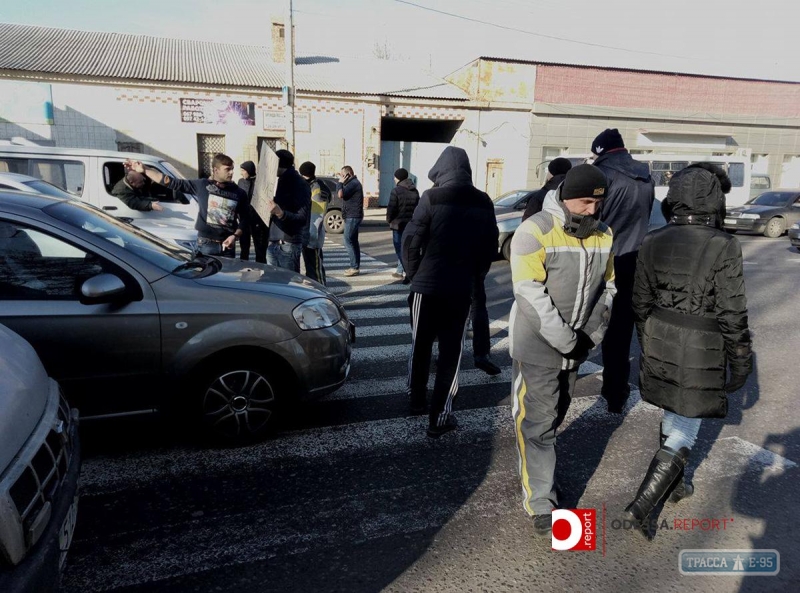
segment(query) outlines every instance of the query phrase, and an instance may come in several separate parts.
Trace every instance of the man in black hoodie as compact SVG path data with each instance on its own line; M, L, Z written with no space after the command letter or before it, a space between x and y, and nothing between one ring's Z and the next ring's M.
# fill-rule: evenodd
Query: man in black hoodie
M410 304L412 331L412 348L409 368L408 391L412 413L423 413L426 407L427 387L433 342L438 339L439 351L436 376L429 414L428 437L436 438L456 428L458 423L452 413L452 403L458 389L458 371L475 277L486 274L496 253L498 233L493 204L488 195L473 186L471 169L466 151L448 145L428 174L435 187L424 192L402 237L403 266L411 282Z
M548 193L556 189L564 180L567 172L571 169L572 165L567 158L559 157L552 160L548 165L548 171L545 184L541 189L532 194L528 201L522 220L523 221L537 213L542 211L545 198Z
M603 370L603 383L601 394L607 402L609 412L621 413L630 393L629 384L630 365L629 356L634 327L634 316L632 304L633 285L638 251L649 226L650 215L655 197L654 184L647 165L634 160L625 148L623 140L617 129L606 129L593 140L591 151L598 155L593 164L603 171L608 181L608 192L601 211L600 219L612 229L614 237L613 248L617 292L608 328L602 344Z
M300 273L300 259L303 245L308 244L309 230L309 219L311 203L311 190L308 183L304 180L294 167L294 156L287 150L279 150L275 153L279 157L278 172L278 179L269 228L269 243L267 251L267 264L291 270Z

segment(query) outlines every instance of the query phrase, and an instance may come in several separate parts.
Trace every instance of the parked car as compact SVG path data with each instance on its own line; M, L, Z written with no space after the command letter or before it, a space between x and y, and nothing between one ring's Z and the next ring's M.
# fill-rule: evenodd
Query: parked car
M0 592L9 593L56 591L71 542L77 516L79 471L81 462L77 410L71 410L61 395L58 384L50 378L32 346L16 333L0 324Z
M124 163L127 158L138 160L166 175L183 178L171 163L154 155L88 149L9 145L0 145L0 172L16 173L44 180L78 198L123 219L132 219L134 223L167 240L173 240L186 247L192 247L196 242L197 233L194 227L198 212L198 208L195 196L174 191L157 184L150 184L150 195L164 207L162 212L133 210L116 197L111 194L112 189L125 174Z
M800 221L792 225L788 231L788 235L791 245L799 250L800 250Z
M510 262L510 246L514 233L519 226L521 222L524 211L531 196L536 190L514 190L500 196L494 200L495 212L499 231L498 250L501 256Z
M751 199L756 197L762 193L771 189L771 180L769 176L764 174L752 174L750 184L750 194L749 196Z
M338 181L335 177L322 176L317 178L324 183L331 193L331 200L328 205L324 219L325 228L327 233L336 234L342 234L344 231L344 220L342 216L343 200L337 196L336 185Z
M160 222L158 219L142 218L133 219L128 217L116 216L121 220L130 223L163 239L173 241L182 246L193 250L196 245L196 232L193 228L188 230L183 224L169 224L169 217ZM0 190L7 189L28 192L63 199L80 199L48 182L26 175L11 173L0 173Z
M72 403L79 406L84 415L122 414L167 407L180 409L181 421L194 420L210 434L235 442L262 436L272 428L279 403L333 392L343 384L349 372L354 328L336 297L306 277L266 265L201 255L160 239L82 202L11 192L0 193L0 321L27 339L37 350L49 373L60 382Z
M743 206L728 209L724 221L724 228L731 232L743 231L761 233L768 237L775 238L780 236L796 222L800 221L800 189L776 189L762 194L750 200Z

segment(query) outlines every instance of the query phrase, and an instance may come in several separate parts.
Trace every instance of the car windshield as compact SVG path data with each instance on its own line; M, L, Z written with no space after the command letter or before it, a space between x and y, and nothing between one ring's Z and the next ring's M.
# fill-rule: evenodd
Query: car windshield
M795 194L776 192L767 192L761 194L749 202L750 205L769 206L787 206Z
M39 180L24 181L23 184L31 188L31 190L37 193L53 197L64 199L74 200L75 196L66 192L55 186L45 181Z
M121 247L133 254L168 272L172 272L193 259L192 251L161 239L84 203L73 200L69 202L60 202L44 208L43 212L55 219L72 227L81 229Z
M166 169L169 174L178 179L185 179L185 177L170 163L166 161L160 161L160 164Z
M504 194L495 199L494 204L497 207L513 207L522 197L528 193L528 190L516 190L511 192Z

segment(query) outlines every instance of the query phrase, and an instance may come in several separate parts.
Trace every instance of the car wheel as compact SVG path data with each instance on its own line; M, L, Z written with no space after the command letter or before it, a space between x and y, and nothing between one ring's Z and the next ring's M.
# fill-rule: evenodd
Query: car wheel
M513 235L504 241L501 251L502 255L505 260L510 262L511 252L511 243Z
M769 220L764 231L764 236L771 238L776 238L780 237L783 233L785 229L785 221L781 218L776 217Z
M328 233L335 234L342 234L344 230L344 220L340 210L336 209L334 210L330 210L325 214L324 221L325 228Z
M240 362L228 361L224 362L206 372L198 383L196 394L198 400L196 410L199 415L204 434L212 439L231 444L245 443L262 438L269 434L276 424L275 417L278 401L275 383L264 369L250 361L244 360Z
M725 232L732 235L737 233L737 230L735 229L724 228Z

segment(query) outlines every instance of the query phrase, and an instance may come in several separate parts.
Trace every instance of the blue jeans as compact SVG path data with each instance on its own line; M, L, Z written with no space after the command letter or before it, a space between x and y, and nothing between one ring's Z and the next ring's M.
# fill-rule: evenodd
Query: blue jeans
M300 258L303 246L299 243L280 243L275 241L269 243L267 250L267 263L270 265L300 273Z
M690 450L693 448L701 425L702 418L687 418L666 410L664 412L661 428L663 434L667 436L664 446L676 451L684 447Z
M197 250L201 253L205 255L219 256L233 258L235 257L235 244L229 248L223 250L221 242L220 242L203 237L198 237L197 244Z
M396 273L400 274L404 274L404 269L402 263L402 248L401 244L402 234L402 230L393 230L393 243L396 254L398 259L398 263Z
M349 257L350 268L358 270L360 267L361 252L358 238L359 228L363 218L345 218L344 239L345 246Z

